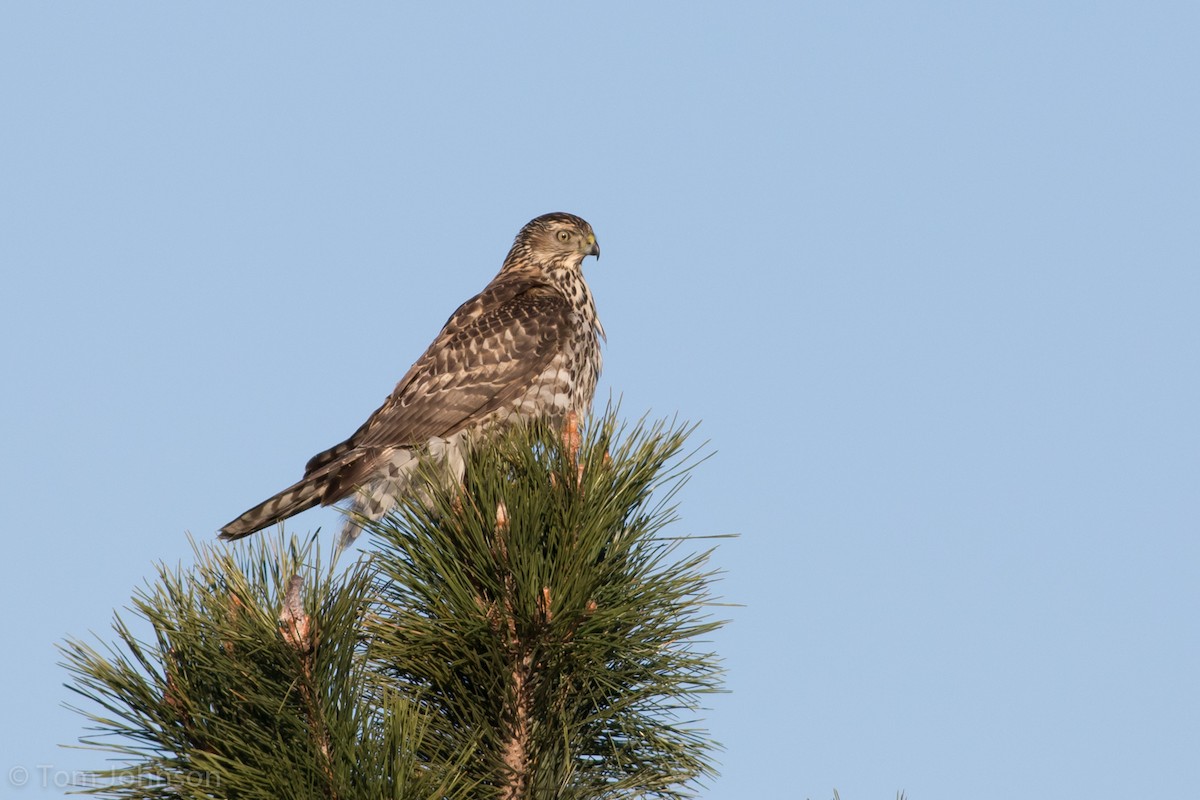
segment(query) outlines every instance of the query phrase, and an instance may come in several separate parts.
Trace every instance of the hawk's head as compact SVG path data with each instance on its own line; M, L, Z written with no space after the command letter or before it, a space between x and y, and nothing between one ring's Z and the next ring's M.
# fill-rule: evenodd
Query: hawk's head
M518 234L505 265L520 262L548 270L565 269L578 272L582 261L588 255L599 257L600 249L594 233L589 223L577 216L562 211L538 216L525 225Z

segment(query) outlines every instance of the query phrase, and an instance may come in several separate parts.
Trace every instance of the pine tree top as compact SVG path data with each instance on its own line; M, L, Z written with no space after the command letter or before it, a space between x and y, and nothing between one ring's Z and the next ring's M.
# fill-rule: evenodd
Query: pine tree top
M114 623L117 641L100 650L74 639L63 646L72 689L88 700L92 732L82 743L117 755L121 768L95 773L87 791L109 797L423 797L581 798L685 796L712 772L713 743L695 721L700 695L719 689L720 668L703 640L722 623L713 619L709 552L663 530L675 520L673 500L690 467L683 448L691 428L658 423L621 430L612 413L592 424L581 442L541 426L520 427L471 449L462 484L438 488L369 526L372 547L347 568L325 561L316 540L262 536L237 546L199 544L190 568L159 568L157 579L134 596L133 614L153 635L140 639L120 615Z

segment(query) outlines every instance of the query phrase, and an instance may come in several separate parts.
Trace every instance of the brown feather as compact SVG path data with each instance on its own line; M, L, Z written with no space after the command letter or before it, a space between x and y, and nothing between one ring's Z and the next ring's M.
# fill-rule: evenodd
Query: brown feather
M570 409L583 414L590 405L600 367L599 339L604 334L578 266L585 255L599 255L589 224L569 214L550 214L531 221L519 233L501 271L483 291L460 306L422 356L412 366L384 402L350 438L310 458L301 481L244 513L222 529L222 538L238 538L318 504L328 505L346 498L364 486L401 469L391 462L396 451L419 451L433 440L444 440L517 417L539 416L562 417Z

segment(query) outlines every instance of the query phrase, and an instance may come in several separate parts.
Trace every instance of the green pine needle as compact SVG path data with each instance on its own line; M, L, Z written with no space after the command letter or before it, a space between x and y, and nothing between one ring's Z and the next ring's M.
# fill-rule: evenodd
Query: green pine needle
M425 694L451 741L468 732L484 741L471 770L501 789L513 786L512 749L517 738L526 763L525 785L538 797L681 796L713 771L710 758L714 744L692 722L700 695L718 689L720 672L716 657L700 645L721 623L708 616L713 575L707 564L709 552L681 553L685 539L662 537L662 529L675 518L671 501L689 468L680 455L690 429L659 424L618 431L611 415L597 424L574 462L556 431L533 425L480 450L469 460L463 486L443 490L426 503L405 502L396 514L370 527L378 546L378 614L372 618L372 657L387 685L402 684Z
M63 645L64 662L91 726L81 744L112 756L115 767L93 772L81 791L101 796L132 798L460 798L685 797L713 772L714 744L696 722L701 695L720 689L720 664L703 642L715 629L709 549L691 550L692 539L662 535L675 516L674 498L695 458L682 453L690 428L659 423L620 429L612 412L591 426L576 459L558 431L539 426L517 429L472 449L462 484L435 490L423 501L405 500L393 515L369 526L376 549L343 571L323 562L318 543L262 534L238 546L195 544L195 563L187 568L158 567L156 579L133 596L132 623L117 615L113 642L98 647L73 639Z

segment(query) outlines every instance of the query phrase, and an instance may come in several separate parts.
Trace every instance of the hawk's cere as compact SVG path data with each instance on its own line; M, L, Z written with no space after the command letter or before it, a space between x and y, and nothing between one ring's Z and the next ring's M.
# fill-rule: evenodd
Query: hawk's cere
M357 533L354 518L380 519L394 503L394 497L408 493L411 473L423 452L442 459L461 473L463 448L467 435L493 425L542 418L561 425L572 411L582 418L589 411L601 366L600 340L605 336L580 266L587 255L599 256L599 248L590 224L568 213L550 213L534 219L521 229L498 274L481 292L456 310L434 341L400 381L388 398L349 439L309 459L303 479L239 516L220 530L221 539L243 537L317 505L329 505L353 496L346 536Z

